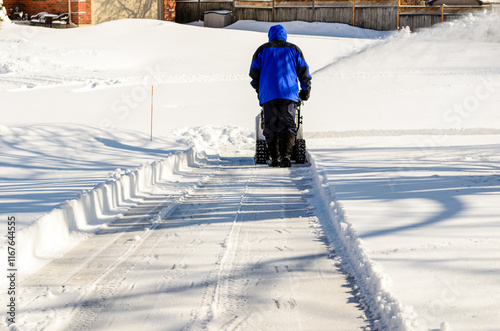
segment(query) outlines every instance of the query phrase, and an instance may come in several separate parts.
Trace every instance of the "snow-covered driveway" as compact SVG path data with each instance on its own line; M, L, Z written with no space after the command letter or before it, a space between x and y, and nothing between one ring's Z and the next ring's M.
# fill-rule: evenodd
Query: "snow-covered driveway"
M356 291L329 248L329 244L321 233L315 212L308 201L314 198L310 192L310 171L308 167L285 169L254 166L251 158L233 157L207 161L204 165L186 170L162 182L154 192L118 220L81 243L63 257L55 260L21 283L22 327L37 329L71 328L101 330L122 330L134 325L149 330L209 329L284 330L357 330L370 326L356 298ZM189 193L179 194L179 180L198 184ZM161 210L162 217L153 217Z

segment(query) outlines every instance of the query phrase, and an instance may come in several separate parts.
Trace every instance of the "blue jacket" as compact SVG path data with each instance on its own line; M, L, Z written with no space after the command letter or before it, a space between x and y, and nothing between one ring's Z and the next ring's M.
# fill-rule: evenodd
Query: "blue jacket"
M251 85L257 91L261 105L271 100L278 99L287 99L298 103L299 82L300 80L300 88L306 90L311 88L311 76L309 73L309 68L300 49L295 45L286 41L287 37L285 29L280 25L275 25L270 28L268 35L269 41L258 48L253 56L250 69Z

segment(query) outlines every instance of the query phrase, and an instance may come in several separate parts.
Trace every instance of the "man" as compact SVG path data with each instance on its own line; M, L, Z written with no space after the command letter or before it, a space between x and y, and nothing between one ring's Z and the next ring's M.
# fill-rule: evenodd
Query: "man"
M258 94L259 102L264 112L264 134L270 152L271 160L269 165L273 167L291 167L290 159L296 136L295 114L299 99L305 101L309 98L311 87L311 77L308 66L300 49L295 45L286 41L288 36L282 25L275 25L270 28L268 33L269 41L258 48L253 56L250 70L251 84ZM299 91L299 81L301 90Z

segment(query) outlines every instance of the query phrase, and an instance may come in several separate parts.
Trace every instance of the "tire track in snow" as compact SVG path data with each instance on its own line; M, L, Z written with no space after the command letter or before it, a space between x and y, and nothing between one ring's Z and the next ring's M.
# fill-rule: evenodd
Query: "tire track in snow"
M208 328L221 329L210 325L217 324L221 317L221 311L230 310L233 305L231 291L232 284L233 263L236 257L239 242L241 225L239 221L241 210L245 200L249 184L253 178L253 171L250 175L246 174L251 168L243 168L245 175L241 176L241 170L238 170L240 164L249 165L249 160L245 161L241 161L237 160L235 165L230 165L224 176L218 178L214 178L213 186L226 187L230 182L233 186L231 192L220 193L216 193L216 196L220 196L221 201L229 196L232 200L237 201L237 206L230 208L235 211L231 213L231 221L227 222L230 226L219 245L222 249L217 255L217 257L212 266L212 270L209 271L203 281L204 286L203 295L198 308L194 310L192 319L184 329L187 330L193 329ZM241 180L236 177L243 177Z
M246 198L250 182L253 180L254 175L253 170L250 176L246 183L244 192L241 197L238 209L234 217L234 220L228 235L224 242L225 251L223 253L219 263L219 268L217 276L217 281L215 285L215 291L212 305L212 309L214 317L214 320L216 320L223 304L228 304L223 301L221 289L226 293L229 294L230 289L231 275L230 275L236 255L242 225L240 220L239 220L243 204ZM228 296L230 300L232 296Z

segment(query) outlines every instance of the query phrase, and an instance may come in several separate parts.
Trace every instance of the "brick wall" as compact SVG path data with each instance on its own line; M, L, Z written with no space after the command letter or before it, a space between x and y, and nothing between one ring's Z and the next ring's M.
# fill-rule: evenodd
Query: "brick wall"
M20 11L27 12L27 8L25 4L23 2L25 1L19 0L3 0L3 4L7 11L7 14L10 15L15 6L18 6ZM28 12L29 15L31 15L31 12Z
M92 24L91 0L71 0L72 2L72 21L77 24Z
M35 15L40 12L47 12L51 14L60 14L68 12L68 0L4 0L4 5L7 9L10 15L10 9L15 6L19 6L21 11L27 12L29 16ZM72 21L77 24L91 24L91 0L71 0Z

